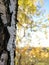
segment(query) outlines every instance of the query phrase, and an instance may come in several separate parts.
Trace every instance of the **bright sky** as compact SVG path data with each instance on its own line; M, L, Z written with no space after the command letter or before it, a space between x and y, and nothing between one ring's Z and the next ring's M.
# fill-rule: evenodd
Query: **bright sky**
M48 14L49 14L49 0L44 0L44 6Z
M19 47L23 47L27 45L30 45L32 47L49 47L49 26L48 28L44 28L40 27L38 27L40 28L36 27L32 29L35 30L37 29L37 31L36 32L32 31L31 30L29 27L25 32L25 37L24 34L24 28L22 27L23 28L18 31L17 30L17 34L21 40L21 42L19 42ZM46 19L46 14L49 14L49 0L44 0L44 5L42 11L45 10L46 10L44 13L45 16L43 18L44 20L43 19L42 24L39 25L45 24L48 25L49 23L49 21L45 22L43 21ZM42 19L42 16L38 17L34 17L33 19L35 19L33 20L37 22L41 17ZM46 31L46 32L45 33L45 31ZM28 36L28 34L29 34L29 35ZM24 37L23 38L23 36L24 36Z

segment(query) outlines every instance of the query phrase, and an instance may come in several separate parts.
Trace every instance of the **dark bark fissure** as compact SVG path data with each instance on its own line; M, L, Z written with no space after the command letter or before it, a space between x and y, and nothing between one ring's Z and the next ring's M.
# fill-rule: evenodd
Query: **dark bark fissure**
M3 37L2 36L4 33L4 38L3 42L4 40L4 45L2 46L7 46L8 41L10 37L10 35L8 31L7 27L5 27L2 21L1 16L0 14L0 34L1 36L0 37ZM0 38L0 39L1 42L1 38ZM1 43L0 42L0 44L1 44Z
M7 59L3 60L4 58L4 56L1 60L2 54L3 56L3 54L7 54L6 58L8 55L7 65L10 65L10 53L7 49L7 44L10 37L10 35L7 29L7 27L5 27L2 21L1 14L0 15L0 59L1 59L0 61L1 61L0 64L4 63L2 62L6 60ZM6 63L7 62L5 62L5 63Z
M15 15L16 19L15 17L16 23L17 25L18 22L17 16L18 12L18 8L19 4L18 6L18 0L16 0L16 14Z

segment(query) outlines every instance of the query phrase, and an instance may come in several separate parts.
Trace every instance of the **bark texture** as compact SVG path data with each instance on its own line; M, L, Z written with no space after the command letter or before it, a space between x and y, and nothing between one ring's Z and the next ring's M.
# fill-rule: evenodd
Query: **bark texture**
M3 23L8 32L10 36L8 41L7 44L8 42L7 46L7 50L10 51L11 62L10 65L14 65L14 49L15 41L16 29L16 21L15 23L16 19L15 17L16 11L16 4L17 0L0 0L0 15ZM6 30L5 29L5 31L6 31ZM8 34L7 33L7 35L8 35Z

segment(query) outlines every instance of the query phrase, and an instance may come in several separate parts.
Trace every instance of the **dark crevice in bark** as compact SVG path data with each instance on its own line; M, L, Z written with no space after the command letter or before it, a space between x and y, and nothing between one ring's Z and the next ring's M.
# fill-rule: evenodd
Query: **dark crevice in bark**
M4 45L6 49L7 45L7 44L10 37L10 35L8 31L7 27L5 27L2 21L1 16L0 14L0 34L3 35L4 33L4 43L3 47ZM0 39L0 41L1 41L1 40Z
M18 0L16 0L16 14L15 15L16 19L15 17L16 23L17 25L18 21L17 17L18 11Z
M2 21L1 14L0 16L0 31L3 30L3 32L5 35L5 40L7 44L8 42L8 41L10 37L10 35L8 31L7 26L6 28Z
M8 31L7 26L6 28L2 21L1 14L0 15L0 58L1 56L1 55L5 53L6 55L6 52L8 56L7 65L10 65L10 53L7 49L8 39L9 41L10 35ZM4 39L3 40L3 38L4 38ZM4 58L3 57L3 59L4 59ZM2 61L2 60L1 59L1 61Z
M15 9L16 13L15 14L15 29L16 29L16 25L18 22L17 16L18 12L18 0L16 0L16 4ZM14 59L16 55L16 54L14 49ZM16 32L16 30L14 31ZM16 48L16 47L15 46L15 48ZM15 62L14 63L15 65Z

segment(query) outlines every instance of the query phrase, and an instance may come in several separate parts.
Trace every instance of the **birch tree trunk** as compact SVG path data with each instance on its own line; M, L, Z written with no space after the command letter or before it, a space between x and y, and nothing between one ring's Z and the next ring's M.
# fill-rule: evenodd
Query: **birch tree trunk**
M18 1L16 0L10 0L10 5L9 6L11 14L12 12L11 22L11 26L9 27L8 25L8 29L10 34L10 38L8 43L8 47L7 47L10 52L11 60L11 65L14 65L14 52L15 42L16 30L16 25L17 13L17 8L18 4L17 6ZM15 16L16 14L16 18Z
M11 62L10 65L14 65L14 49L15 41L16 31L16 27L17 15L18 3L17 5L18 1L19 0L0 0L0 11L1 17L5 26L6 26L10 35L10 36L7 47L8 51L10 51ZM7 11L8 9L8 13ZM16 17L15 15L16 13ZM7 4L7 2L8 2L8 3ZM10 25L10 26L9 27L9 25Z

